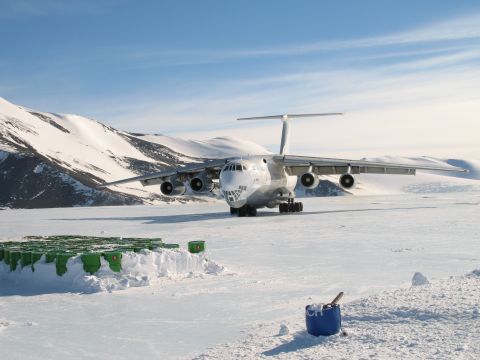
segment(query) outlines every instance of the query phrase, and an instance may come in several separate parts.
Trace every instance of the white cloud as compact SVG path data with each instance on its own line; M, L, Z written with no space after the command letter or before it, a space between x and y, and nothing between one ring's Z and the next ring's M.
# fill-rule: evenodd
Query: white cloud
M116 58L122 58L132 63L132 66L139 67L175 66L182 65L212 63L222 62L239 59L286 56L298 56L316 53L344 50L359 50L371 48L378 48L396 46L405 46L428 43L432 46L436 43L457 41L480 40L480 14L473 14L455 19L436 22L423 27L392 34L356 39L314 42L299 44L291 44L283 46L239 49L232 48L224 49L160 50L144 47L139 47L132 51L131 47L122 47L110 48L105 54L115 53Z

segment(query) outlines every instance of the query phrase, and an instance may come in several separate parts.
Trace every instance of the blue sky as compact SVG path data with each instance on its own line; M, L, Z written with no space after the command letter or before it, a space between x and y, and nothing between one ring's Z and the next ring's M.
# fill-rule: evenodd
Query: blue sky
M277 113L319 111L345 111L350 115L338 126L338 118L314 125L316 133L346 131L343 139L352 145L351 150L374 154L368 145L371 141L360 143L354 133L368 136L367 128L375 128L374 137L384 139L402 123L401 133L412 142L411 130L420 120L410 120L418 114L422 119L421 132L443 123L433 143L418 138L413 151L420 152L423 146L440 149L448 146L460 153L475 154L478 149L469 134L477 129L480 93L480 3L473 1L422 0L418 1L166 1L93 0L76 1L42 0L0 0L0 95L10 101L44 111L75 113L94 118L125 130L178 135L197 138L237 134L273 147L279 137L271 135L276 125L254 124L253 131L233 121L236 117ZM301 121L297 135L302 141L295 148L307 152L320 147L310 127ZM378 145L383 153L398 151L405 153L401 135L394 135L400 141L389 149L393 142L386 140ZM346 149L323 140L321 151ZM449 119L456 124L453 132L447 125ZM458 125L465 129L465 137L457 130ZM446 150L431 152L445 156Z

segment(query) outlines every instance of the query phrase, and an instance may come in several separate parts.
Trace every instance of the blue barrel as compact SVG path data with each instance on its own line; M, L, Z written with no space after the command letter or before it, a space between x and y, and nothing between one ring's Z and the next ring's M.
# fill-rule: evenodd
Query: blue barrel
M341 319L340 306L338 305L329 306L323 309L322 311L318 310L312 310L311 305L307 305L305 313L306 317L306 322L307 332L312 335L317 336L328 336L336 334L340 331L341 327Z

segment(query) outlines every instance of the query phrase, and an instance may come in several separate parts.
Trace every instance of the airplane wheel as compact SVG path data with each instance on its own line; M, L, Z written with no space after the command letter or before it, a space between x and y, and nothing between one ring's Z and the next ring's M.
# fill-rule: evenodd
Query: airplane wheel
M247 216L247 211L246 206L244 206L238 209L238 215L239 217L243 217Z
M252 207L248 207L248 216L255 217L257 214L257 209Z
M238 209L236 208L230 207L230 214L233 215L237 215L238 213Z
M299 202L294 203L294 206L295 212L302 212L303 210L303 203Z
M288 204L284 203L280 203L282 204L279 204L279 211L280 213L284 213L288 211Z

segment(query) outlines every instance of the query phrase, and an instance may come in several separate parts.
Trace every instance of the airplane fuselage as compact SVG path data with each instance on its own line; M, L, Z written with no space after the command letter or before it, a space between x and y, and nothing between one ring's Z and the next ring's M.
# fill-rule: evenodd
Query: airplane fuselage
M248 206L252 208L259 208L266 207L273 208L286 201L295 197L294 189L297 182L297 176L289 176L282 165L275 163L271 157L267 156L261 157L253 157L230 160L221 170L219 177L220 189L228 205L232 208L240 208L244 206Z

